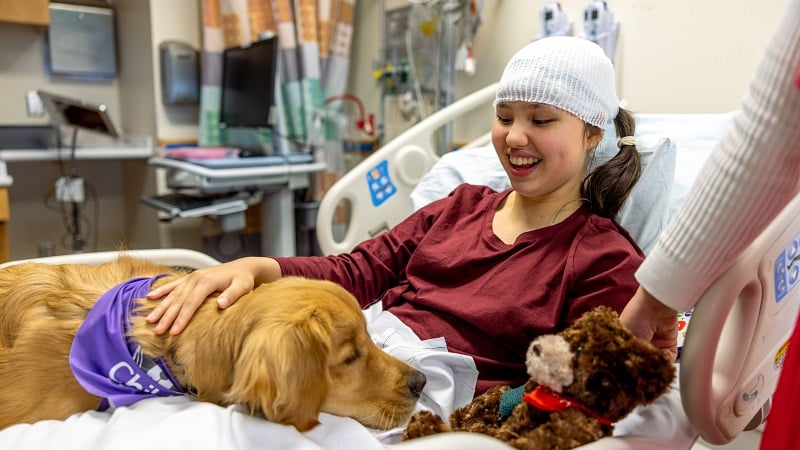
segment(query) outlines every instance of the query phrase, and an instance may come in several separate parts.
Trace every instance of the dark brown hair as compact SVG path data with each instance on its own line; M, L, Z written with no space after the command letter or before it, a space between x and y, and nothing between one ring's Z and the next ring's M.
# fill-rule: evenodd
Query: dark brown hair
M617 154L608 161L594 169L584 180L581 193L582 197L588 200L592 212L604 217L614 218L621 208L641 174L641 163L639 153L635 145L622 145ZM617 137L634 136L635 122L631 113L621 107L614 121ZM593 126L587 124L588 128Z

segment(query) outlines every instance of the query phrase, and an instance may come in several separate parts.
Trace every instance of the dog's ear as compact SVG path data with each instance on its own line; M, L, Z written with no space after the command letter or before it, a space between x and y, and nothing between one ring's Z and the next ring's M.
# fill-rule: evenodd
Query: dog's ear
M329 358L331 346L332 319L328 314L314 306L308 306L292 313L292 317L272 318L267 317L257 322L247 335L235 363L231 388L225 396L228 402L247 405L251 412L262 412L271 421L295 426L299 431L306 431L318 424L318 417L330 389Z

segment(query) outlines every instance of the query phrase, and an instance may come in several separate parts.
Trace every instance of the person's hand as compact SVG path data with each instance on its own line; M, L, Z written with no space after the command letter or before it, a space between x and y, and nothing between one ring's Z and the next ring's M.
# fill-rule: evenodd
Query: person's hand
M674 362L677 357L677 338L678 330L677 311L663 304L644 289L640 287L626 306L620 316L621 323L636 336L649 342L664 352Z
M218 306L224 309L232 304L240 297L253 289L255 282L255 276L251 266L246 259L240 259L216 266L197 270L183 277L159 287L148 293L147 298L153 300L164 297L160 304L147 316L146 320L151 323L157 322L154 331L158 334L162 334L168 331L173 335L178 334L184 329L195 312L210 295L219 292L217 299Z

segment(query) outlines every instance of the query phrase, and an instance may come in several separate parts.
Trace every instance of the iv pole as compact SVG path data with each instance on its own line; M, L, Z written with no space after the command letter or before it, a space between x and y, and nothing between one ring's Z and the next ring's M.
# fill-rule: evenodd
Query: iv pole
M456 82L455 78L456 56L458 45L457 29L460 22L466 19L469 0L446 0L441 8L441 15L442 31L440 35L439 46L441 51L439 77L438 83L435 95L435 103L437 110L449 105L455 100L454 86ZM452 142L453 132L453 121L446 123L437 133L437 148L439 154L447 153Z
M463 26L468 20L470 0L409 0L413 3L423 3L438 11L438 45L439 51L437 69L438 78L434 91L433 106L436 111L454 102L455 98L454 90L457 54L460 41L459 27ZM386 72L381 71L387 68L387 61L392 59L387 55L389 51L387 25L387 10L385 0L380 2L380 17L383 22L380 28L381 33L380 66L383 68L376 71L376 79L386 75L394 87L393 77L398 75L394 72L402 71L397 67L393 67ZM447 152L452 141L453 131L453 123L449 122L436 131L436 142L438 153L442 154ZM390 90L386 82L382 82L381 87L381 97L379 119L377 133L381 144L385 143L385 128L386 112L385 99ZM423 98L418 98L417 102L423 102Z

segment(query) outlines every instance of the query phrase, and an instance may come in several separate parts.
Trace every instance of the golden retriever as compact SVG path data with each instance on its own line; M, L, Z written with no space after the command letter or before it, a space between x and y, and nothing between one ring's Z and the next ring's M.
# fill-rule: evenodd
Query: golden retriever
M425 375L379 349L368 336L365 319L354 297L335 283L290 277L259 286L225 310L218 309L215 301L208 301L200 308L181 335L156 335L144 318L157 302L137 299L138 311L130 320L128 335L141 345L142 353L164 361L174 380L201 400L223 405L242 404L253 414L263 414L267 419L305 431L317 425L319 412L352 417L368 427L386 429L402 425L409 417L425 384ZM146 261L125 256L101 265L23 263L0 269L0 428L47 419L63 419L75 413L98 408L101 398L86 391L73 375L69 360L74 335L100 296L120 283L137 277L170 274L154 282L153 287L185 273ZM84 348L90 354L99 350Z

